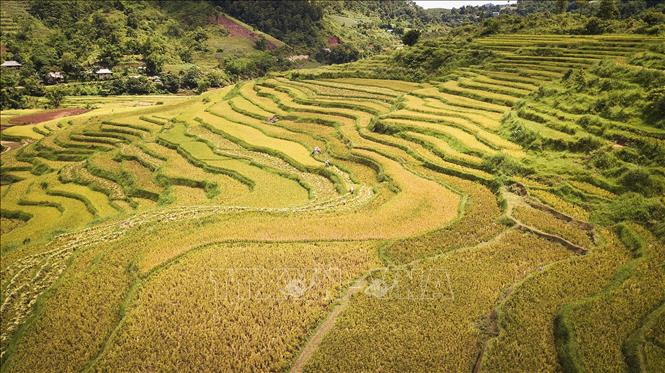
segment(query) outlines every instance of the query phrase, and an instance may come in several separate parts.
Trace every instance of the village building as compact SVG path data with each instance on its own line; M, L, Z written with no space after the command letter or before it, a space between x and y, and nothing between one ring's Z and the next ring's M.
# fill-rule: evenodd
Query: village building
M291 62L308 61L309 59L309 55L293 55L288 57L287 56L287 60Z
M54 84L60 82L64 80L64 74L61 72L49 72L46 76L46 82L50 84Z
M0 67L5 68L11 68L18 69L22 67L22 64L14 60L10 60L8 61L4 61L0 66Z
M156 84L162 84L161 78L158 76L148 76L147 79L152 82Z
M110 69L102 68L95 72L96 76L101 80L104 80L112 78L112 72Z

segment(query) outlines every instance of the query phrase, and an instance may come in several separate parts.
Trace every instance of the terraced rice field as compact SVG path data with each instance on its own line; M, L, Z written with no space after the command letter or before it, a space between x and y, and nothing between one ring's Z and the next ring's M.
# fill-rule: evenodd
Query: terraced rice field
M108 371L215 370L300 371L589 371L660 370L664 353L663 243L639 226L627 225L611 230L589 224L591 207L568 197L582 194L610 200L615 194L598 183L537 173L532 178L501 174L492 164L530 158L531 150L520 147L516 132L534 133L549 142L574 142L589 134L573 119L562 107L524 105L523 101L547 81L560 78L570 67L589 67L601 59L623 57L656 41L625 36L606 37L520 36L479 38L475 43L500 55L487 65L460 68L454 79L418 83L360 78L348 73L359 65L320 68L320 73L346 69L345 78L291 79L285 73L147 107L131 106L13 129L9 135L26 139L22 147L2 153L1 340L2 370L16 372L94 370ZM529 53L543 48L557 53L551 59ZM632 235L639 244L627 248L618 237ZM108 98L119 106L124 98Z

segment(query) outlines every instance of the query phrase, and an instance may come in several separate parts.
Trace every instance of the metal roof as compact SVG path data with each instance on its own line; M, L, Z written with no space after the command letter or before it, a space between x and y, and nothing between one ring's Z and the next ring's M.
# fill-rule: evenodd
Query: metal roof
M3 62L0 66L3 67L20 67L23 65L18 62L13 60Z

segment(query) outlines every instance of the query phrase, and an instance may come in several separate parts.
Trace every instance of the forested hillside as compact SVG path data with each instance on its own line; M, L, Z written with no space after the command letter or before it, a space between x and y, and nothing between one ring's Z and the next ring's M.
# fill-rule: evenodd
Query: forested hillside
M268 72L296 67L301 63L288 57L305 54L312 63L338 63L351 61L380 52L385 48L396 46L405 27L422 27L423 11L409 2L356 2L206 1L85 1L11 0L3 3L2 12L3 25L0 41L3 60L16 60L23 64L20 75L4 73L2 87L23 86L22 93L31 96L44 96L44 91L39 85L47 80L48 72L60 71L68 82L95 80L92 72L100 68L112 69L117 76L160 76L161 86L157 87L145 78L116 80L115 84L74 86L66 89L67 94L108 94L162 92L174 92L180 89L195 89L202 92L209 87L219 87L240 79L262 76ZM24 107L17 91L5 91L2 101L4 107ZM397 32L387 32L394 27Z

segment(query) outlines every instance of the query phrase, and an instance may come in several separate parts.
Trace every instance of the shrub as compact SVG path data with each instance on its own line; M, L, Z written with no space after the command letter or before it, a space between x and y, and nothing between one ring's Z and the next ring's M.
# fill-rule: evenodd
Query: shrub
M627 171L623 174L619 180L620 184L625 187L629 191L637 192L647 196L652 196L662 194L665 190L665 184L662 179L650 174L649 172L643 169L638 168Z
M26 96L24 95L24 91L23 89L10 86L11 87L3 87L0 91L0 110L11 109L19 109L26 108L28 104Z
M256 40L254 44L254 48L261 51L265 51L267 49L268 45L268 44L265 38L261 37L260 38Z
M592 220L605 225L617 223L624 221L631 221L655 224L660 221L661 223L665 217L665 207L655 199L646 198L639 193L626 193L621 195L599 208L595 209L592 213Z
M402 37L402 41L404 45L411 46L415 44L416 44L420 37L421 33L419 30L412 29L412 30L407 31Z
M483 160L482 167L490 172L501 175L506 175L511 176L516 175L527 176L535 171L512 158L502 154L497 154L488 157Z
M646 119L650 122L656 124L661 128L665 128L665 87L660 87L649 90L647 94L644 114Z
M180 86L180 81L178 77L172 74L168 73L167 73L160 76L160 79L165 90L171 93L175 93L179 90Z
M604 32L605 26L604 22L598 18L596 17L591 17L586 24L583 29L581 33L583 34L594 35L601 34Z
M60 106L65 96L65 91L59 88L49 90L46 94L46 97L48 101L48 106L54 108L56 108Z

